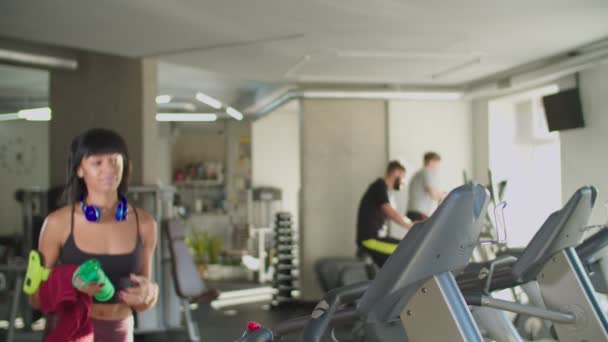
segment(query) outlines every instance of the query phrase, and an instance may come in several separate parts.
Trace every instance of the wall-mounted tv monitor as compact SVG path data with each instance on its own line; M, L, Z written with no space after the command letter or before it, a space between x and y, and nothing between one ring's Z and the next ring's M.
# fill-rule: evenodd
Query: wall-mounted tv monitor
M558 131L584 127L584 121L581 101L578 87L550 95L542 98L549 131Z

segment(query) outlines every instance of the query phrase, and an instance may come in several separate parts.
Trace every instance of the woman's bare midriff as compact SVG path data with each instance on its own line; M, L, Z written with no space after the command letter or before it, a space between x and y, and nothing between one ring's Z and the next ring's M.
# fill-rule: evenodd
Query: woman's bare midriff
M121 303L117 303L115 304L93 304L91 308L90 318L98 320L122 320L127 318L132 315L132 309L125 304Z

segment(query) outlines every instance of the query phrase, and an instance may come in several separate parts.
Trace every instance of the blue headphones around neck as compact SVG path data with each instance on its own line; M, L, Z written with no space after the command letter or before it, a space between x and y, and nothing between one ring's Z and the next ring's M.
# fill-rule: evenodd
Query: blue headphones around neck
M87 205L85 202L86 194L83 194L81 198L81 208L88 222L99 222L101 218L101 210L97 207L93 205ZM125 196L119 194L119 202L117 206L115 217L117 221L122 221L126 220L127 216L128 210L127 200Z

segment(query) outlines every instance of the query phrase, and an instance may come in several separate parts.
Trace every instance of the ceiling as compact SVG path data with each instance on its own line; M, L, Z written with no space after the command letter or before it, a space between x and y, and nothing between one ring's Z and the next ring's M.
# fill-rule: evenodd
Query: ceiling
M208 71L184 65L180 65L160 61L158 69L159 87L158 94L168 94L172 96L174 101L186 101L196 103L194 99L196 92L200 91L210 95L219 100L223 103L230 104L238 103L239 100L247 95L255 93L256 89L264 85L259 82L251 81L247 81L231 76Z
M532 61L554 55L608 37L608 3L603 0L515 0L509 1L455 0L449 1L427 0L267 0L245 1L224 0L212 1L107 0L100 2L76 0L50 1L21 0L0 2L0 36L133 57L158 57L160 61L160 90L188 94L198 89L229 103L265 84L306 83L370 83L433 86L452 86L465 84Z

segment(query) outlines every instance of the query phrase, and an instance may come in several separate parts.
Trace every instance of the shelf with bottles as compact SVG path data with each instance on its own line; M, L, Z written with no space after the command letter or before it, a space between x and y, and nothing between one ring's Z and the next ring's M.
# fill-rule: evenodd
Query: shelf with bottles
M191 163L175 171L173 181L175 186L179 188L204 187L215 187L224 186L223 164L219 162L201 162Z

